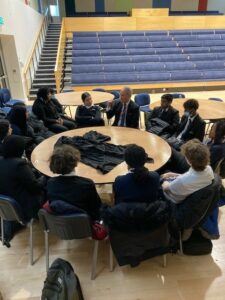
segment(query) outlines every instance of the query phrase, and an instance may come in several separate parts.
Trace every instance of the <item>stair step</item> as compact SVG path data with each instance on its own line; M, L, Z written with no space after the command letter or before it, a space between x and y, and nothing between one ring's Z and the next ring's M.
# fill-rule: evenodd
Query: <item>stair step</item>
M54 83L45 82L41 83L38 83L32 84L32 88L37 88L44 87L48 86L46 87L51 87L55 88L56 87L55 80Z
M48 83L51 84L55 84L55 78L35 78L33 81L33 85L38 84Z
M50 60L46 61L40 60L39 62L39 66L46 66L46 65L54 67L55 65L55 61L48 61Z
M45 72L47 73L41 73L41 74L36 72L35 75L35 79L50 78L55 78L54 72L50 73Z
M49 69L54 70L55 66L55 64L53 65L47 65L43 64L38 66L38 70L43 70L44 68L44 70L48 69L49 71Z
M42 54L40 58L41 61L45 60L44 61L48 60L51 61L55 61L56 59L56 55L54 54L43 54L45 55Z
M54 69L50 69L46 68L47 69L37 69L36 72L37 75L54 74Z

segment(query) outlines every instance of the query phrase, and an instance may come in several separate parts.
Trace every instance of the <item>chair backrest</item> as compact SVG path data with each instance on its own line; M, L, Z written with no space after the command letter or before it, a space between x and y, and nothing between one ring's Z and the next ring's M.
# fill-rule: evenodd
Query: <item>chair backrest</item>
M8 100L9 102L11 98L11 94L9 90L10 89L5 88L1 88L3 89L0 89L0 93L2 96L1 100L2 99L3 100L3 104L8 102Z
M12 198L5 195L0 194L0 216L3 220L12 221L16 221L22 224L24 224L23 216L21 208L19 204Z
M95 88L97 89L93 89L93 91L106 92L106 90L101 88Z
M195 227L199 224L203 222L212 211L216 205L220 198L221 180L219 176L215 174L215 178L212 183L208 186L194 193L189 196L180 204L176 205L175 210L175 214L176 218L179 228L183 229L187 229Z
M225 158L222 158L217 164L215 168L214 172L222 178L224 179L225 177Z
M148 104L150 104L150 98L149 94L145 93L143 93L135 95L135 98L134 99L136 104L140 106L150 105Z
M39 218L44 230L49 232L59 237L60 239L65 240L80 239L90 237L92 236L92 232L90 218L87 214L84 213L80 214L60 215L56 215L48 213L45 209L40 209L38 214Z
M120 92L116 91L112 91L110 92L113 96L114 94L114 99L119 99L120 97Z
M185 95L181 93L173 93L171 94L173 97L173 99L181 98L185 98Z
M211 97L207 99L220 102L222 102L224 101L220 98L215 97Z

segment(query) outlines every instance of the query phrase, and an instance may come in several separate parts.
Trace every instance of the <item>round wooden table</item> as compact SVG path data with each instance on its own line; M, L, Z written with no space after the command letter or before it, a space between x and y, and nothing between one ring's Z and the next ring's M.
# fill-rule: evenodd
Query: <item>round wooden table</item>
M31 160L34 167L42 173L51 177L55 175L49 170L49 158L52 153L54 145L60 136L67 136L71 137L76 136L81 136L91 130L95 130L98 132L111 137L111 143L118 145L123 145L135 143L143 147L149 156L154 159L154 163L146 163L146 167L151 171L159 169L162 166L167 162L171 155L171 149L167 142L155 135L147 132L136 129L117 127L89 127L87 128L77 129L61 133L53 136L45 140L36 147L32 153ZM127 166L125 162L123 162L108 173L104 175L90 166L80 163L76 169L76 174L85 177L92 179L97 184L112 183L118 175L122 175L127 173Z
M199 103L199 107L198 112L201 118L205 120L214 120L225 119L225 102L221 102L217 101L200 99L196 99ZM181 98L179 99L174 99L172 103L172 106L178 110L180 115L181 116L182 116L184 112L183 104L187 99ZM158 101L151 104L150 107L152 109L156 107L161 105L161 101Z
M82 93L84 93L85 92L73 91L75 92L60 93L55 95L55 96L63 106L77 106L83 104L81 97ZM106 101L109 101L114 99L114 95L110 94L112 93L93 91L88 91L88 94L89 92L91 96L94 104L97 104L102 103Z

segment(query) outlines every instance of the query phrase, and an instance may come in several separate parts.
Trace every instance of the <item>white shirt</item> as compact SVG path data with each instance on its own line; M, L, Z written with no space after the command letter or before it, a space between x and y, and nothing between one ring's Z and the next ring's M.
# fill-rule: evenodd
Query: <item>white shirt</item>
M187 172L183 174L178 176L175 180L170 183L167 191L164 191L165 196L170 200L175 203L179 203L181 202L187 197L193 193L211 184L213 179L214 179L214 174L212 168L208 166L202 171L196 171L192 168L190 168Z

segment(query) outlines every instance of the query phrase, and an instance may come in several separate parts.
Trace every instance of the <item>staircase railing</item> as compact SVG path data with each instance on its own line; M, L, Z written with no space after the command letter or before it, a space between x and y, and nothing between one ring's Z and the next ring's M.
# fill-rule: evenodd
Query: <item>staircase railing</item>
M29 96L29 91L32 85L32 84L37 67L40 59L41 53L45 39L46 34L49 22L50 22L50 17L49 10L47 7L46 9L43 20L38 31L29 57L23 71L24 75L24 79L26 94L28 98Z
M64 19L62 20L60 36L59 41L57 55L54 73L55 73L56 88L57 92L58 93L60 93L61 92L62 82L64 74L64 59L66 40L66 35L65 28Z

